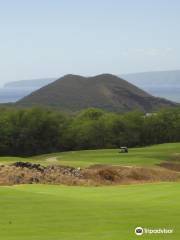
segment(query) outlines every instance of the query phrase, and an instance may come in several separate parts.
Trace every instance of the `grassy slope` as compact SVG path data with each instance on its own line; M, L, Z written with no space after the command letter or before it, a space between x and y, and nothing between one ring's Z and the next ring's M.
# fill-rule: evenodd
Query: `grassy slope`
M180 236L179 221L180 198L179 183L162 183L160 184L151 184L107 187L72 187L58 186L36 185L29 185L9 187L0 187L0 211L1 215L0 222L0 239L7 240L57 240L61 239L66 240L96 240L117 240L121 239L125 240L138 239L134 233L134 228L138 226L153 228L174 228L175 233L170 235L157 235L153 236L147 235L142 239L163 239L178 240Z
M96 150L78 151L58 153L51 154L38 156L31 158L22 158L4 157L0 157L0 163L9 163L17 161L26 161L37 162L43 164L49 164L58 163L64 165L79 166L83 167L88 166L94 164L104 164L125 165L152 166L157 164L163 161L170 159L173 154L180 152L180 143L175 143L171 144L167 144L155 145L150 147L140 148L136 148L130 149L128 154L119 154L117 149L101 150ZM56 157L58 161L56 162L51 161L47 161L47 159L53 159L51 158Z

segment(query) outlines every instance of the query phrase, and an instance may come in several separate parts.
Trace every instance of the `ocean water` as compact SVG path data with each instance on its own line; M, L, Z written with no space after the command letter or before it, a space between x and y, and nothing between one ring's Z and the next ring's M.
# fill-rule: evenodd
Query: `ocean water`
M168 99L172 101L174 101L180 103L180 85L172 86L172 85L170 86L153 87L146 86L140 87L142 88L146 91L153 95L157 97L160 97Z
M25 96L31 93L32 91L32 89L21 89L13 88L15 89L4 88L0 88L0 103L15 102L19 100Z

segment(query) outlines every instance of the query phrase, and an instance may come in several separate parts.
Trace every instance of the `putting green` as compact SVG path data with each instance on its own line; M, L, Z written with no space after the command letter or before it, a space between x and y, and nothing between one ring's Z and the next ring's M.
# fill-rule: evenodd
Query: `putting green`
M108 187L75 187L40 185L23 185L8 187L0 187L0 239L5 240L86 240L130 240L142 238L134 234L135 227L139 226L149 228L174 228L174 234L143 235L142 239L159 239L180 240L180 230L179 226L180 220L180 183L159 183L157 184L146 184Z

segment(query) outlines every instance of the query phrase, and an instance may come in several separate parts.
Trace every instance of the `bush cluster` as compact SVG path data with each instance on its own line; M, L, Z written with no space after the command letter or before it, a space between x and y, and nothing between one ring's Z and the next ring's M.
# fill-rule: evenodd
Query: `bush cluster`
M73 115L52 110L35 107L37 108L23 109L12 109L4 108L0 109L0 155L10 155L29 156L39 154L61 151L88 149L115 148L122 146L132 147L171 142L176 142L180 141L180 109L165 109L152 114L145 115L143 112L136 111L123 114L107 112L97 109L90 108Z

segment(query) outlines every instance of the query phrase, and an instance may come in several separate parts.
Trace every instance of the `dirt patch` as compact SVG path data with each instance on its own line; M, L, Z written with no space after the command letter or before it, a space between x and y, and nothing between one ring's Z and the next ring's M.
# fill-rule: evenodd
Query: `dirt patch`
M171 171L166 169L155 169L147 168L133 167L107 166L103 165L93 166L85 169L75 168L67 166L53 165L45 167L39 164L35 164L24 162L18 162L11 165L0 165L0 185L26 184L40 183L43 184L55 184L78 185L104 185L119 184L136 183L147 182L170 181L180 181L180 173Z
M102 184L113 184L111 183L117 184L122 183L124 184L129 183L148 182L169 181L179 181L180 179L180 175L179 173L175 173L171 171L164 169L155 169L139 167L129 167L111 166L107 167L103 166L101 169L100 166L97 168L86 169L85 168L84 173L85 178L89 179L94 182L97 183L104 185Z
M179 172L180 172L180 163L178 162L162 162L164 163L160 163L159 166L164 168Z

